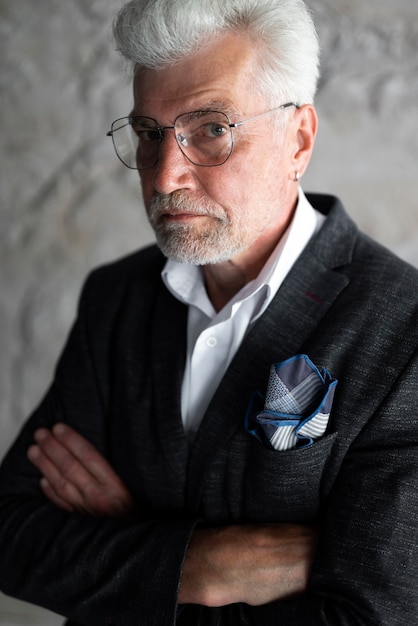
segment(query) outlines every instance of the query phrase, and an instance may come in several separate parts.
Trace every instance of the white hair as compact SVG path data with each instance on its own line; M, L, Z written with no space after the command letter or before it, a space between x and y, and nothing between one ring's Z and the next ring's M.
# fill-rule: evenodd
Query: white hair
M259 55L259 73L256 79L256 86L273 106L285 101L293 101L300 105L313 102L319 75L319 48L317 34L310 14L303 0L131 0L120 10L115 19L113 30L117 48L124 57L135 65L149 69L158 69L171 65L203 48L228 32L242 33L250 39Z

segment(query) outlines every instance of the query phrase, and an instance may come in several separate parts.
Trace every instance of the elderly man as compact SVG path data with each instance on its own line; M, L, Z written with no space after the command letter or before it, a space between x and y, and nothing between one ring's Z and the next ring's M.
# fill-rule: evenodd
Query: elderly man
M91 273L83 292L77 317L50 390L5 459L0 474L0 582L2 591L52 609L83 625L333 625L418 625L417 482L417 365L418 273L359 232L335 197L303 194L298 182L308 166L318 125L313 100L318 74L318 47L312 20L301 0L133 0L120 11L114 29L118 48L134 64L134 102L131 114L114 122L109 132L121 162L139 171L146 210L159 244Z

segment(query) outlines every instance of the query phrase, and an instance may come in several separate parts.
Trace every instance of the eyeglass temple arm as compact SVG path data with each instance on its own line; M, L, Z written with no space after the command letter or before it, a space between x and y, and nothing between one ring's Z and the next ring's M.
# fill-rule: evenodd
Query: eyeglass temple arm
M159 131L160 133L165 130L173 129L174 131L175 127L176 126L163 126L159 127L155 127L153 130ZM110 130L106 132L106 136L108 137L112 137L115 131L120 129L113 129L115 130ZM162 140L162 135L161 138Z
M236 123L233 123L229 124L230 128L236 128L240 126L249 121L252 121L264 116L270 113L276 112L276 111L288 108L292 106L299 110L300 107L301 106L293 102L289 102L287 103L275 108L268 111Z
M249 121L255 120L268 114L280 110L288 108L294 106L297 110L301 106L293 102L289 102L285 104L255 116L246 119L236 123L230 123L229 126L231 128L236 128L240 126ZM173 126L163 126L157 128L158 131L162 131L176 128ZM110 130L106 132L106 137L112 137L115 130Z

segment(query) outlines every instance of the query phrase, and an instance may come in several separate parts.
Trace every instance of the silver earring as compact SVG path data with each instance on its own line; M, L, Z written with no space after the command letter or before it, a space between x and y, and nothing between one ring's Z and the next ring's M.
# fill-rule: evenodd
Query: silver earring
M297 170L295 173L294 182L298 182L300 179L300 174Z

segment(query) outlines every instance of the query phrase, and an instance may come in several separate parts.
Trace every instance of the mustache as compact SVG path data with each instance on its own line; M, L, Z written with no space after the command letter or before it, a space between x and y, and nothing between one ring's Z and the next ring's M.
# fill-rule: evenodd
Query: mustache
M152 221L167 213L187 213L193 215L199 215L213 217L222 220L226 220L226 215L222 209L206 198L192 198L186 192L176 191L171 194L159 194L153 197L150 204L149 211L149 218Z

